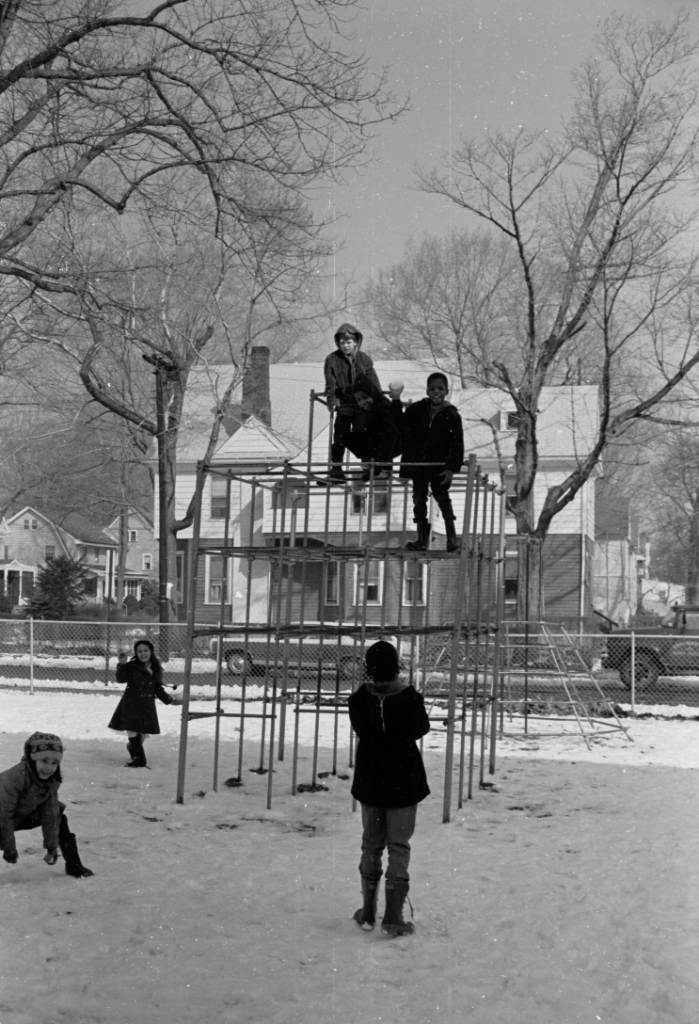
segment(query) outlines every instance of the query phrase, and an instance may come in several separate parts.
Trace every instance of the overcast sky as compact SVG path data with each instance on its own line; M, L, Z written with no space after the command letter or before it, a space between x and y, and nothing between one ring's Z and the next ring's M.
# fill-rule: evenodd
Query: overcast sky
M364 48L374 66L388 65L391 87L399 98L410 97L410 109L397 123L381 128L372 149L373 163L360 175L348 174L347 185L330 189L321 204L332 207L339 218L335 235L345 243L334 264L339 298L342 278L352 274L357 286L373 272L400 260L407 238L429 232L441 235L464 224L464 214L441 199L415 191L415 166L420 164L427 169L439 163L461 136L524 125L556 130L572 102L571 70L591 54L599 20L614 14L633 14L638 18L669 19L683 8L693 13L692 24L697 31L699 0L511 0L365 0L365 8L359 11L355 25L358 48Z

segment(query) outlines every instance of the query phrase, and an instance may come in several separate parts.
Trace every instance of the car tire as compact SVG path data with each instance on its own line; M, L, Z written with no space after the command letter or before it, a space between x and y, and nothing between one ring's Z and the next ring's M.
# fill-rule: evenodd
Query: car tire
M232 675L237 676L241 676L245 674L251 674L253 666L250 655L238 650L232 650L225 653L225 659L228 671Z
M651 655L640 650L635 656L635 691L644 691L653 687L657 682L659 675L659 668L657 663ZM619 672L622 683L630 690L631 686L631 658L629 655L620 667Z

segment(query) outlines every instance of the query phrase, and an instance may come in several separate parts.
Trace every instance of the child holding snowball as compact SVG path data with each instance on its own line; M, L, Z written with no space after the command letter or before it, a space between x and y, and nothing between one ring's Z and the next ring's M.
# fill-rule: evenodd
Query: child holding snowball
M76 837L70 831L64 805L58 799L58 789L62 781L60 766L64 753L61 739L55 734L34 732L24 744L24 755L20 763L0 774L0 845L5 863L16 864L18 860L15 832L41 827L46 851L44 861L51 866L57 863L59 849L64 858L66 873L76 878L92 876L93 872L82 864L78 851Z

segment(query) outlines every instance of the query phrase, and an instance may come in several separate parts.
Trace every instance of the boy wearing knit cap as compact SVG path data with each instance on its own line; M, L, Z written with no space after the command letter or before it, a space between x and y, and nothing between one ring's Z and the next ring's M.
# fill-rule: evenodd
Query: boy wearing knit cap
M429 732L430 726L422 695L399 678L399 663L396 647L385 641L379 641L368 648L365 657L368 680L349 698L349 713L352 727L358 738L352 794L362 805L362 854L359 867L364 905L352 916L363 930L372 930L375 924L383 851L388 850L385 891L386 905L381 927L384 933L393 936L412 934L414 925L403 920L403 908L409 889L410 840L415 830L417 806L430 792L422 759L416 741Z
M66 873L77 878L92 876L93 872L82 865L77 847L76 836L70 832L64 804L58 801L58 789L62 781L60 767L64 752L61 738L54 734L34 732L24 744L24 755L20 763L0 774L0 847L5 861L11 865L18 862L15 832L41 827L46 851L44 861L51 866L57 862L59 848L64 858Z
M381 386L371 358L361 350L363 334L352 324L344 323L337 330L334 337L336 351L328 355L324 363L325 393L329 409L336 411L331 450L332 466L328 481L340 484L347 480L342 466L347 441L358 406L353 391L354 384L359 376L365 376L380 393Z

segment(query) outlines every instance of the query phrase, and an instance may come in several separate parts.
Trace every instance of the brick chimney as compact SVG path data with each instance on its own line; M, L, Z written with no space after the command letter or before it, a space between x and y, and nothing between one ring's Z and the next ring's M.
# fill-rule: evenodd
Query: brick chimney
M252 414L258 417L262 422L271 427L271 408L269 362L270 353L268 347L260 346L251 348L251 356L250 365L243 380L242 397L242 409L244 416Z

